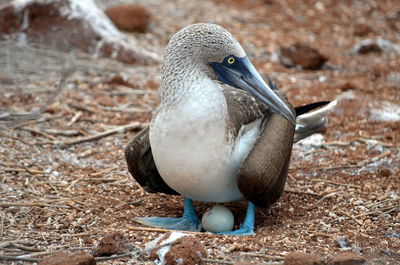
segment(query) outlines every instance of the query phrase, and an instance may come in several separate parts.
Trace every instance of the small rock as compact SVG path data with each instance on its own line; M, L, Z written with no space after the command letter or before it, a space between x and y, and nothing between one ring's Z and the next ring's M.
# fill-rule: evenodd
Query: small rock
M360 54L375 53L381 53L382 51L382 50L378 44L374 43L370 43L362 46L358 49L358 53Z
M357 23L359 24L355 24L353 32L355 36L363 36L367 35L372 32L373 32L372 28L369 25L361 23Z
M388 168L383 168L379 169L379 174L383 177L390 177L392 174L392 170Z
M336 243L337 241L339 247L343 249L350 249L351 247L349 243L347 242L347 238L344 236L338 236L336 240Z
M120 254L128 252L131 249L126 239L122 233L116 232L117 233L108 234L103 237L100 241L98 245L95 250L96 255L101 256L109 256L115 254Z
M280 47L280 54L279 58L282 64L288 67L301 67L302 69L313 70L320 69L322 66L328 59L327 57L323 55L317 50L305 44L297 43L288 47Z
M186 264L190 265L195 264L202 264L202 258L206 258L207 253L204 247L198 239L191 235L179 232L171 232L160 236L146 245L145 250L151 259L155 260L157 264L169 265L182 264ZM166 246L160 247L162 245ZM171 243L170 245L167 243Z
M373 122L395 122L400 121L400 105L387 101L376 99L376 97L358 91L352 90L348 90L337 97L338 102L335 108L334 112L339 115L345 115L348 117L356 117L362 119L366 119Z
M327 265L361 265L366 264L366 260L362 257L352 252L345 252L336 255L330 259L327 263Z
M387 232L386 237L399 238L400 238L400 233L390 232L391 233L388 233Z
M172 246L165 256L165 264L168 265L193 264L202 264L202 258L207 257L207 253L204 247L198 239L192 236L186 236L181 239L181 242Z
M144 32L148 26L150 22L150 18L151 18L150 14L146 8L142 6L134 4L127 4L123 5L120 5L109 8L105 11L107 15L118 28L122 30L133 32L133 31Z
M400 17L400 9L395 9L394 11L387 13L386 17L385 15L386 20L390 21L393 20L398 20Z
M341 91L356 90L357 90L357 86L354 83L346 81L347 82L341 83L343 84L338 85L338 87Z
M139 46L133 36L129 36L119 31L106 15L96 4L94 0L88 0L84 1L76 0L56 0L52 1L44 0L17 0L0 6L0 40L8 40L16 42L20 44L41 44L45 43L50 46L69 53L72 47L84 51L92 55L93 58L112 58L128 64L138 63L141 64L153 64L159 61L158 56L142 47Z
M386 51L391 52L400 53L400 45L384 39L365 39L354 45L352 49L352 52L356 54L364 54L374 52L381 53L379 52Z
M116 75L114 75L111 79L106 82L106 84L113 85L119 85L127 87L135 88L135 86L127 80L129 79L119 74Z
M56 252L55 254L45 258L40 261L39 265L95 265L96 263L94 257L90 254L84 251L77 252L61 251L60 252Z
M299 144L300 145L304 148L308 150L308 151L321 148L322 145L324 141L324 137L323 135L319 133L316 133L300 141Z
M315 254L309 253L298 252L295 252L288 254L285 259L283 265L324 265L324 262L322 258Z

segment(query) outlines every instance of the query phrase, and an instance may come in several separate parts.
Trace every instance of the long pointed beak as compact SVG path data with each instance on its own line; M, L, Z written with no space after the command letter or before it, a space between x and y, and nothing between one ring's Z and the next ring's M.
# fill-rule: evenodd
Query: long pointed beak
M267 105L275 112L279 114L292 123L296 124L295 114L290 109L274 92L262 78L250 61L247 56L242 58L236 58L235 63L230 65L226 62L220 63L211 63L212 68L213 67L217 74L219 81L223 82L231 86L250 92L255 97Z

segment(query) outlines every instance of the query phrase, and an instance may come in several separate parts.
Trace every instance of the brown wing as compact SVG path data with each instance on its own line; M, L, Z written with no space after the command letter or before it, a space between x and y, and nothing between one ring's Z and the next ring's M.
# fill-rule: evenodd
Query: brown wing
M137 134L128 144L125 149L125 156L129 172L138 183L147 191L151 193L155 193L157 192L175 195L178 193L168 186L160 176L155 164L151 150L149 139L149 128L147 127Z
M236 138L242 127L242 126L250 123L258 119L261 119L270 113L268 106L256 99L249 93L245 91L233 88L227 85L221 84L222 89L227 102L228 112L228 118L227 122L229 123L227 127L232 131L228 132Z
M263 129L249 154L242 163L238 173L238 186L245 198L260 207L266 207L277 200L280 196L283 190L286 181L293 142L295 126L280 115L270 112L267 106L260 102L255 100L252 96L245 92L223 90L228 102L228 111L230 117L234 117L235 121L238 125L235 129L237 135L242 125L247 124L259 118L267 118ZM280 97L286 103L295 111L283 93L278 91L277 93Z

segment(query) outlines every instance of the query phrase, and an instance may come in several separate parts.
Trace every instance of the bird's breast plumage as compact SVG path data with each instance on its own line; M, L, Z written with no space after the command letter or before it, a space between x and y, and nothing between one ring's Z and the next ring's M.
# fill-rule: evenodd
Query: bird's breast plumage
M221 89L214 83L214 87L202 88L200 93L191 93L189 98L185 98L184 102L165 108L162 105L150 124L150 142L155 163L161 176L170 187L186 197L199 201L220 202L227 202L237 200L243 197L239 190L236 177L240 164L256 137L249 138L244 136L245 144L238 139L236 135L230 135L231 130L227 129L228 112L225 98ZM253 131L253 136L257 133Z

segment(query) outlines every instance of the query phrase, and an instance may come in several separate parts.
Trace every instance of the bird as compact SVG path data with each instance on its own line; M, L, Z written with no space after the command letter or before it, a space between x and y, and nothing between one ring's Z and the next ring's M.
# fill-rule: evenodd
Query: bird
M253 235L256 207L268 207L278 200L283 191L287 176L293 143L323 128L334 103L319 102L297 108L293 107L284 93L268 77L268 83L264 81L237 40L228 30L216 24L199 23L186 26L172 36L165 50L164 58L161 65L160 104L153 116L149 126L137 134L128 144L124 150L129 173L148 192L184 196L184 211L182 217L136 217L135 221L150 226L160 227L173 230L201 231L201 225L193 206L193 201L223 203L241 200L248 200L245 219L238 229L221 233L231 235ZM308 112L322 106L315 116ZM302 115L309 115L296 124L296 123Z

